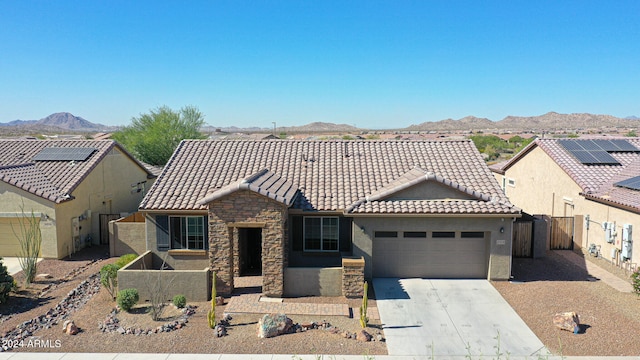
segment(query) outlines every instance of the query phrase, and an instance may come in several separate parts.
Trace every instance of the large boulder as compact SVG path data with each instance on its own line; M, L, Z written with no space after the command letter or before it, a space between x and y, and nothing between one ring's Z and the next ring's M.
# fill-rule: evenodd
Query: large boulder
M561 313L556 313L553 318L553 322L555 326L561 329L573 332L577 334L580 330L579 321L579 316L574 312L565 312Z
M258 325L258 337L263 338L268 338L278 336L289 332L293 325L293 321L284 314L266 314L259 320Z

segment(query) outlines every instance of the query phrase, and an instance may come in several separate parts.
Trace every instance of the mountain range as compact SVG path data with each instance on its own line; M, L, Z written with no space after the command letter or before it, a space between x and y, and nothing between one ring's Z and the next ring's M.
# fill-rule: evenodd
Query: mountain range
M67 112L61 112L59 113L55 113L39 120L14 120L7 123L0 123L0 127L15 127L15 130L23 130L30 132L29 130L52 131L58 130L56 131L64 130L68 132L88 132L109 131L113 131L117 129L117 127L108 126L93 123L81 117L79 117Z
M640 124L640 117L630 116L626 118L619 118L609 115L599 115L584 113L560 114L553 111L542 115L529 117L513 116L508 116L499 121L469 116L457 120L449 119L431 122L425 122L404 128L394 129L400 131L448 131L483 130L543 130L576 129L627 128L637 128ZM52 114L39 120L16 120L5 123L0 123L0 129L11 130L12 133L65 132L108 132L117 131L119 127L96 124L67 112L61 112ZM301 126L277 127L276 132L298 133L311 132L354 132L363 130L350 125L321 122L314 122ZM217 130L230 133L241 132L270 132L274 129L256 127L244 128L234 127L218 127L207 125L202 130L206 132L213 132Z

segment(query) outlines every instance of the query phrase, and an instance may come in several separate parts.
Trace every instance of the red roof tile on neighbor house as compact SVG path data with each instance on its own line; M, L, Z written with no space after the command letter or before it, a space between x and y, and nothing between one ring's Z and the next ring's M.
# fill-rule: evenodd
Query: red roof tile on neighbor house
M178 147L162 173L141 203L140 210L205 210L206 206L200 201L213 194L231 189L244 179L264 169L291 184L299 191L292 207L305 210L332 211L343 211L358 201L363 200L388 186L416 167L423 169L479 194L484 194L488 197L463 206L477 213L488 213L500 202L509 213L517 211L508 201L471 141L339 141L264 140L255 141L185 140ZM448 211L464 208L449 204Z

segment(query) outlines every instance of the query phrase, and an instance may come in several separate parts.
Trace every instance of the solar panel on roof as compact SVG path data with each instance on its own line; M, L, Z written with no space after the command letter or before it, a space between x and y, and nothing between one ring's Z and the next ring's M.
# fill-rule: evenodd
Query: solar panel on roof
M588 151L584 150L572 150L574 151L569 151L577 160L584 164L592 164L597 163L597 159Z
M620 139L613 139L615 140L610 140L608 141L620 150L612 150L612 151L633 152L640 152L640 150L631 143L629 141Z
M618 164L620 163L607 152L602 150L598 151L590 151L590 154L596 159L598 164Z
M47 147L43 149L32 158L33 161L83 161L89 158L93 152L97 150L96 148L80 147Z
M575 140L559 140L559 142L565 149L569 151L574 150L584 150L584 148Z
M559 140L559 144L565 148L571 155L583 164L590 165L619 165L620 163L608 153L611 152L621 151L618 146L608 140L595 139L597 140ZM617 149L608 151L604 149L613 149Z
M640 176L635 176L637 177L630 178L613 184L615 185L615 186L628 188L634 190L640 190Z

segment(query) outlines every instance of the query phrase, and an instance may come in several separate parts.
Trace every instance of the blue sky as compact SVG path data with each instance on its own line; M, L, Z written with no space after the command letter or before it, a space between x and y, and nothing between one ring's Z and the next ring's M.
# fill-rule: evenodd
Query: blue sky
M640 1L480 1L434 0L412 1L113 1L43 1L9 0L0 2L0 123L20 119L39 119L55 112L67 111L96 123L125 126L132 118L164 104L176 109L186 105L195 105L205 114L206 122L216 126L292 126L318 121L350 124L365 128L389 128L470 115L499 120L509 115L532 116L548 112L609 114L620 117L640 114Z

